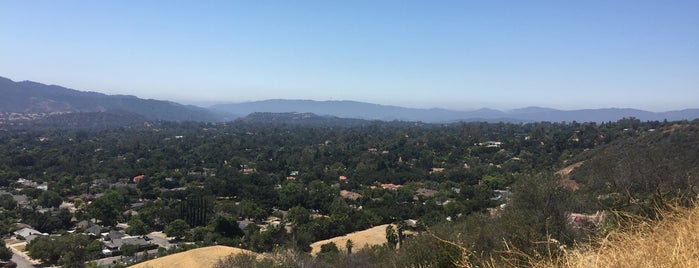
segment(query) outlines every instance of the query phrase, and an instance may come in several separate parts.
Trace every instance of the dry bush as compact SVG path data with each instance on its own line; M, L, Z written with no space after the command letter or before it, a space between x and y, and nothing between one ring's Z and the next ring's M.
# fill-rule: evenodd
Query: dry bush
M573 249L568 249L553 238L540 242L545 250L532 254L510 246L507 241L503 241L506 250L499 253L498 257L485 258L476 254L465 245L441 238L428 231L430 235L442 243L459 249L461 253L460 257L453 260L453 265L457 267L535 267L539 268L560 267L617 267L621 268L656 267L699 267L699 207L688 208L681 206L665 206L657 219L650 219L626 213L617 213L615 222L617 226L605 236L592 243L576 245Z
M644 267L699 267L699 225L699 207L691 208L686 208L678 206L673 206L661 212L662 220L650 220L623 214L625 221L620 223L623 227L611 232L606 236L600 239L595 246L587 248L581 247L569 251L558 259L552 260L545 260L531 263L531 267L627 267L631 268Z

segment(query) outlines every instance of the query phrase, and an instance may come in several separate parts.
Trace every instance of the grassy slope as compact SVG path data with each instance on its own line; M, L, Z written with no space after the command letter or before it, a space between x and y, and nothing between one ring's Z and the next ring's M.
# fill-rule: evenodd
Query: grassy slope
M352 233L342 236L316 242L311 245L312 251L312 255L319 253L322 245L332 242L334 242L340 251L346 251L346 244L347 240L352 240L354 245L354 250L356 251L369 246L385 244L387 242L386 235L386 228L388 224L377 226L369 229Z
M165 268L182 267L212 267L217 263L219 259L224 258L231 255L244 253L257 255L254 252L242 249L232 247L220 246L213 246L209 247L199 248L151 260L131 266L133 268L156 268L161 267Z
M600 241L598 246L585 251L577 250L568 251L561 259L536 263L531 266L538 267L626 267L632 268L643 267L699 267L699 215L699 207L690 209L678 209L664 213L665 218L657 222L641 221L634 224L632 228L612 233Z

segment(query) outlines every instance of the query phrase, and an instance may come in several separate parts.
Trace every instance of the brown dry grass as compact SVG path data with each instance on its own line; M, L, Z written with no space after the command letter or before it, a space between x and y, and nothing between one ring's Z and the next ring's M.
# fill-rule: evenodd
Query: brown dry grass
M664 219L659 221L637 220L633 223L632 227L611 233L600 241L598 246L587 251L577 250L568 251L561 259L533 266L544 267L618 267L622 268L653 267L699 267L699 216L699 207L690 209L686 208L673 208L669 211L663 212Z
M213 267L220 259L231 255L242 254L248 254L259 255L251 251L238 248L222 246L213 246L194 249L180 253L174 254L151 260L131 266L133 268L159 268L188 267Z
M434 237L441 242L458 248L462 252L461 256L453 261L454 267L525 267L546 268L559 267L582 268L609 267L624 268L655 267L699 267L699 206L694 208L673 207L661 212L663 219L655 221L626 214L620 217L626 219L619 223L619 228L601 239L594 244L579 245L574 249L568 250L554 242L548 241L549 248L554 248L548 252L543 252L537 256L528 255L516 249L509 248L500 259L480 258L472 252L464 245L440 238L428 231ZM561 250L563 254L558 257L550 251Z
M361 231L354 232L343 236L335 237L330 239L318 241L310 245L312 249L311 254L315 255L319 252L322 245L327 243L334 242L340 251L345 251L346 240L352 240L353 244L353 251L359 250L365 247L369 247L375 245L381 245L387 242L385 230L388 224L383 225L377 226Z

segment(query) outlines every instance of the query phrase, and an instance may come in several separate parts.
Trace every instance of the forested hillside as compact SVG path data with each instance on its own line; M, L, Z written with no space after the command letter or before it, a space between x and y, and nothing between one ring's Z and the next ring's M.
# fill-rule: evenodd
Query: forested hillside
M656 129L639 134L639 128L625 129L626 134L633 137L616 141L585 154L581 155L578 159L585 162L581 167L573 171L572 177L591 191L602 193L632 193L638 195L646 195L658 192L672 194L696 194L699 177L699 124L674 124L662 129Z
M35 236L27 246L30 255L48 264L66 265L101 258L101 249L112 249L111 238L91 237L85 240L82 235L97 227L98 234L114 232L137 237L161 230L172 239L159 255L192 247L180 242L193 242L193 246L226 245L262 252L279 252L284 249L301 260L329 266L451 266L460 255L460 249L439 239L466 245L478 260L499 260L508 249L514 247L533 255L547 250L549 238L569 248L597 234L602 223L586 216L602 210L632 208L619 202L642 204L657 194L693 192L697 157L697 122L642 122L634 118L604 123L470 123L434 124L348 120L304 114L258 114L229 123L189 123L149 122L116 127L107 125L95 129L84 127L13 127L0 130L0 181L3 212L0 227L3 235L18 230L19 223L47 234L63 234L59 237ZM386 231L387 245L367 248L356 244L354 252L338 252L332 245L324 246L317 258L307 255L313 242L389 223L397 226ZM85 249L74 260L52 255L51 242L59 240ZM580 187L564 187L555 171L580 161L586 162L570 174ZM116 254L147 250L153 242L115 249Z

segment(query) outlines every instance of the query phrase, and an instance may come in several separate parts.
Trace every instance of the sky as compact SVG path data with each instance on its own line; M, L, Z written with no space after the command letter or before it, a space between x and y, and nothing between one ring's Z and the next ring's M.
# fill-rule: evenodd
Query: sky
M205 106L216 103L230 103L271 99L350 100L408 107L468 110L481 108L510 109L532 106L571 109L616 107L663 111L699 107L699 1L588 0L554 1L383 1L379 0L323 1L171 1L69 1L0 0L0 76L17 81L27 80L108 94L124 94Z

